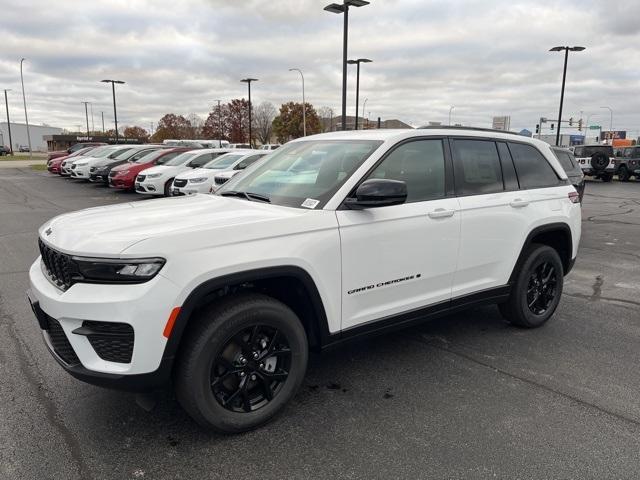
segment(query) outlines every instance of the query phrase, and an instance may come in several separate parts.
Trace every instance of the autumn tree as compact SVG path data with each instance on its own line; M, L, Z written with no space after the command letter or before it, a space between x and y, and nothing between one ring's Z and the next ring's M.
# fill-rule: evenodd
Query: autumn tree
M228 118L227 105L215 105L205 121L202 130L202 134L204 139L229 140L229 127L227 121Z
M189 139L198 139L202 138L202 130L204 126L204 122L201 117L194 113L190 113L186 118L190 124Z
M292 139L298 138L303 136L303 103L289 102L281 105L279 115L273 120L273 128L279 142L284 143ZM318 115L314 107L310 104L306 102L306 128L307 136L321 132L320 121Z
M144 128L137 126L127 126L123 132L123 136L127 138L137 138L141 140L146 143L149 139L149 134Z
M252 126L255 131L255 134L258 140L263 144L271 143L270 142L273 132L273 121L277 113L276 107L271 102L263 102L255 108L252 118Z
M225 114L225 122L228 127L228 138L231 143L243 143L247 142L248 136L248 127L249 123L248 110L249 105L247 100L243 99L234 99L228 103L223 111Z
M188 138L191 132L191 125L187 119L183 116L170 113L164 115L159 121L155 132L151 139L154 142L160 143L166 139L184 139Z

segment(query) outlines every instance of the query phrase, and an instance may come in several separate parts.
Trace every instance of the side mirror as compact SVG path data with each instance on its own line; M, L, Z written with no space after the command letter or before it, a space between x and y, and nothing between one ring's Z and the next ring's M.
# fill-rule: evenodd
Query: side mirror
M345 200L345 205L351 209L361 209L377 207L397 205L405 203L407 196L407 187L404 181L385 179L369 179L362 183L355 192L355 197L350 197Z

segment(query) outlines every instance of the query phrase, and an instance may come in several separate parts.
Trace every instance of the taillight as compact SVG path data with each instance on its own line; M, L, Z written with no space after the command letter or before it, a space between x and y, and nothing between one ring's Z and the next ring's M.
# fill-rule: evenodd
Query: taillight
M580 203L580 200L578 192L574 191L568 193L568 197L571 202L575 204Z

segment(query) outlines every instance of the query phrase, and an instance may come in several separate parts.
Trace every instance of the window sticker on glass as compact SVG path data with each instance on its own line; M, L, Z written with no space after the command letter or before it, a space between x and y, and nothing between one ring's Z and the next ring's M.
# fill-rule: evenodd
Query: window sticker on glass
M311 199L312 198L308 198L300 205L305 208L314 209L320 202L319 200Z

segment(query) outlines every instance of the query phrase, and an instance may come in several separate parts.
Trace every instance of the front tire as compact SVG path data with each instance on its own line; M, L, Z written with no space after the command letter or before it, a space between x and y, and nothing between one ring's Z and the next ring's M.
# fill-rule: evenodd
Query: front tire
M563 268L561 260L556 250L546 245L533 244L528 249L507 302L498 306L501 314L513 325L525 328L537 328L547 322L554 313L559 303L563 288Z
M175 374L176 393L180 403L193 419L203 427L223 433L238 433L256 428L268 422L283 409L296 393L304 379L308 357L308 345L305 330L295 313L284 304L270 297L259 294L241 294L217 301L204 309L193 322L184 340Z
M631 174L627 167L623 165L619 167L618 174L618 180L622 182L627 182L630 180Z
M173 182L174 179L172 178L167 181L164 186L164 190L163 193L164 197L168 197L171 196L171 186Z

